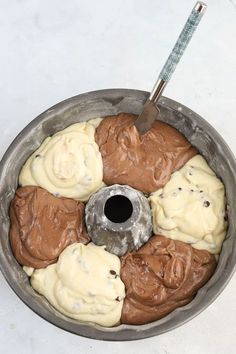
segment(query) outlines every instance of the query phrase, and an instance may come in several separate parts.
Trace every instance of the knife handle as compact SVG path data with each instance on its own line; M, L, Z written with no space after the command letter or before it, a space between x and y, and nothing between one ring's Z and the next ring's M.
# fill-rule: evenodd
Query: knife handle
M155 85L150 95L149 100L156 102L159 98L166 84L170 79L186 48L201 19L204 13L207 6L205 3L198 1L194 7L182 31L179 36L177 41L161 71L158 80Z

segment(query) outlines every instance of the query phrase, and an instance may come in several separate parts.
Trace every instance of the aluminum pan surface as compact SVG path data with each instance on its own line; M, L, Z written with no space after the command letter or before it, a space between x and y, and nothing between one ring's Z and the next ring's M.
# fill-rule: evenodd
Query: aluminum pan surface
M8 212L9 204L14 195L17 185L18 175L22 166L31 153L37 148L46 137L76 122L88 120L92 118L113 115L123 112L139 114L149 93L142 91L122 89L109 89L87 93L70 98L50 108L36 118L27 126L21 132L9 147L0 164L0 267L2 272L9 284L22 301L43 318L63 329L82 336L103 340L134 340L154 336L175 328L191 319L212 303L224 288L230 279L236 267L236 197L236 162L232 153L220 135L201 117L186 107L170 99L162 97L160 101L160 120L164 121L175 127L186 136L191 143L203 154L211 167L223 181L226 187L228 206L229 229L225 240L216 271L208 283L198 291L197 295L191 303L174 311L160 320L144 325L137 326L127 325L111 328L104 328L95 324L79 322L64 316L57 311L41 296L36 293L30 286L28 277L16 261L12 254L8 237L9 223Z

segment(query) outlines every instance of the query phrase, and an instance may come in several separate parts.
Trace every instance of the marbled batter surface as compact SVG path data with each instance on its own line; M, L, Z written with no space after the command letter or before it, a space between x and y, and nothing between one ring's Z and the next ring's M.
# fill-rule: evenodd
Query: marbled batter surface
M140 135L134 124L136 116L129 114L119 115L72 125L51 137L47 138L34 154L28 159L20 174L20 183L24 185L41 185L55 195L66 195L74 199L58 198L38 187L23 187L18 190L11 208L11 241L13 252L20 263L31 268L25 268L31 278L33 288L48 299L51 304L62 313L77 320L90 321L108 327L121 323L134 324L148 323L163 317L175 309L191 301L199 288L203 286L213 273L216 265L215 257L205 250L200 251L187 244L192 243L198 248L211 248L212 253L218 253L225 234L224 210L224 187L204 160L189 143L182 134L168 124L157 121L145 135ZM168 237L154 236L136 252L126 254L121 261L121 278L119 258L92 243L85 246L81 242L87 243L89 239L84 229L84 204L73 199L86 200L102 186L104 180L107 185L120 184L127 184L145 193L153 193L150 198L152 207L154 231ZM76 234L77 226L81 227L80 234ZM79 223L75 215L78 211ZM202 220L200 227L196 221ZM68 212L69 202L72 209Z
M90 239L86 231L84 221L84 203L67 198L57 198L45 190L39 187L28 186L17 189L13 200L10 207L10 219L11 223L10 232L10 240L13 253L18 262L23 265L35 268L42 268L56 261L61 252L69 245L75 242L88 243Z
M132 114L122 113L117 116L105 117L96 130L95 139L99 146L103 161L103 167L104 181L107 185L118 184L126 184L145 193L150 193L155 191L166 184L170 177L171 173L179 169L192 157L197 153L196 149L192 147L185 137L174 128L165 123L156 121L151 129L144 135L140 135L135 126L133 121L138 117Z
M145 324L160 319L175 309L188 303L192 300L198 289L204 285L212 275L215 269L216 264L215 257L207 251L203 250L196 250L189 245L180 241L175 241L162 236L155 235L141 248L137 252L129 253L121 259L121 278L125 285L126 291L126 295L122 312L121 322L128 324Z

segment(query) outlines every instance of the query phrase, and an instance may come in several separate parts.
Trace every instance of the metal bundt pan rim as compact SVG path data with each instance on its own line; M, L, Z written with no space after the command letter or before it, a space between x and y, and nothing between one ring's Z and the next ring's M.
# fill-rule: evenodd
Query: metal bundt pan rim
M206 157L210 165L223 180L226 186L227 199L230 206L228 213L229 219L229 228L216 271L207 284L200 289L195 297L189 304L174 311L160 320L144 325L122 325L115 327L107 328L91 323L84 323L65 317L53 308L43 297L39 295L30 287L28 278L11 253L8 237L9 220L7 215L9 203L17 186L17 179L19 168L30 154L35 150L45 137L77 121L79 115L82 120L87 120L98 116L95 112L100 112L100 117L123 112L139 114L149 93L144 91L125 89L107 89L81 94L65 100L48 109L33 120L19 133L7 150L0 163L0 268L5 278L11 287L21 300L36 313L43 318L55 325L72 333L93 339L119 341L140 339L158 335L173 329L185 323L196 316L212 303L223 290L231 278L236 268L236 241L235 237L236 225L236 203L233 199L233 190L235 196L236 184L236 161L231 151L223 139L212 126L197 114L183 105L168 98L162 97L160 101L161 113L160 119L173 125L185 135L193 145L197 146L202 154ZM71 115L73 111L73 122L69 122ZM54 124L50 126L52 119Z

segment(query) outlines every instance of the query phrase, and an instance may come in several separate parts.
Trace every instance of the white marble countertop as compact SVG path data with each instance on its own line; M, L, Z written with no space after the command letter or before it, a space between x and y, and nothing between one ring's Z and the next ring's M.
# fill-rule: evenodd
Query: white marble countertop
M105 88L132 88L150 90L180 31L195 1L183 0L119 0L113 1L107 0L93 1L73 0L68 1L58 0L0 0L0 36L1 50L0 61L1 123L0 157L18 132L37 115L52 105L66 98L83 92ZM215 302L196 318L178 329L160 336L133 342L101 342L76 336L59 329L42 319L22 303L0 275L0 352L5 354L12 353L25 354L58 353L118 353L156 353L160 354L175 353L208 354L235 353L236 337L236 274ZM200 114L219 131L236 155L236 121L235 117L236 103L236 0L206 0L209 6L206 14L165 92L166 96L170 97L184 104Z

